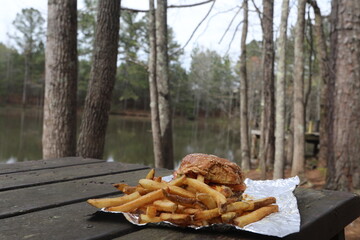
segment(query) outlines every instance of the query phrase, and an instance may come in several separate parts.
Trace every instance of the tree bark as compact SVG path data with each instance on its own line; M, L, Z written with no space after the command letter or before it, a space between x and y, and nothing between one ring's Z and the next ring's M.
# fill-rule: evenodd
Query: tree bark
M160 123L161 133L161 141L163 146L162 150L165 157L164 166L155 166L158 167L164 167L170 169L174 169L173 156L173 150L172 127L172 121L170 99L169 83L168 62L167 39L167 0L157 0L156 23L156 47L157 51L156 64L156 71L158 92L159 112Z
M90 79L82 119L77 147L77 155L85 157L97 158L101 159L103 156L105 142L105 138L109 115L112 93L114 86L116 74L116 68L118 48L119 34L120 1L115 1L101 0L98 4L97 25L95 35L93 58L93 63L90 75Z
M332 45L331 49L336 49L332 56L334 57L334 71L332 77L335 85L332 105L333 109L332 121L329 151L329 159L333 167L329 169L329 173L326 184L327 188L346 191L350 191L356 188L360 188L360 122L360 38L360 1L354 0L340 0L332 2L335 11L333 20L334 28L332 39Z
M286 66L286 44L287 22L289 11L289 0L283 0L282 4L282 8L280 28L280 33L278 45L279 58L277 74L276 75L276 115L275 138L275 152L274 175L274 179L283 178L284 176L284 156L285 134L285 88Z
M298 175L303 178L304 173L305 155L305 124L304 97L304 53L303 55L304 47L304 38L305 16L305 12L306 0L298 0L298 12L295 33L294 60L294 148L292 168L291 175L293 176Z
M44 111L43 134L42 140L43 148L43 159L70 156L74 156L76 152L76 103L77 81L77 6L76 1L70 0L48 0L48 12L47 41L45 53L46 54L45 75L45 92Z
M274 131L275 125L274 112L275 108L274 104L274 54L273 31L273 23L274 1L270 0L263 0L263 12L262 23L263 35L262 70L263 75L262 98L261 130L260 155L260 164L261 176L264 180L266 177L266 169L271 166L274 159L275 144Z
M323 20L320 9L317 4L316 0L309 0L308 2L312 5L315 15L315 24L316 44L317 58L319 62L320 82L321 89L320 96L320 124L319 128L320 138L320 148L318 158L318 167L326 167L327 158L328 150L328 137L329 139L327 128L328 130L328 119L329 117L328 112L329 106L328 101L329 97L328 88L329 81L330 65L329 59L327 51L327 46L323 26Z
M246 53L246 42L248 27L248 0L243 0L243 23L241 40L241 44L240 69L240 115L240 126L241 132L240 130L241 138L241 166L244 171L250 170L250 158L249 135L248 112L248 84L247 79L246 58L247 60Z
M149 63L149 81L150 99L151 119L153 146L155 166L164 166L165 157L162 150L161 134L159 114L158 103L158 94L156 76L156 36L155 15L154 0L149 0L149 42L150 46Z

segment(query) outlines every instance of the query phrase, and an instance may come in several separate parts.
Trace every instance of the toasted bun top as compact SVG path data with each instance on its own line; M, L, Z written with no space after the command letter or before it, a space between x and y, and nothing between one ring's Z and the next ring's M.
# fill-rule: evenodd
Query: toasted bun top
M206 180L210 182L224 184L242 184L244 179L241 169L237 164L228 160L212 155L197 153L193 154L190 154L184 157L179 168L176 172L176 174L184 174L188 176L196 177L197 174L203 175Z

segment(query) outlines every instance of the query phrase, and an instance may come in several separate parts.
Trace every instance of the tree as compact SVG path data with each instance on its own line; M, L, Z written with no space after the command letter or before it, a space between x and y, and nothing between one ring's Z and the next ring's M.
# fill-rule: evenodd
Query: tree
M170 169L174 169L173 152L172 120L171 111L170 97L169 84L169 69L168 52L167 17L167 0L157 0L156 21L156 66L157 86L158 92L159 114L161 133L162 144L165 157L165 161L163 166L157 166L160 167L164 167Z
M244 15L243 20L243 24L241 40L240 70L239 72L240 76L240 125L241 147L241 165L243 170L250 170L250 158L249 135L248 112L248 87L246 65L246 42L248 27L248 0L243 0L243 13Z
M263 32L262 73L263 82L262 89L262 98L261 129L260 156L260 163L261 176L264 180L266 177L266 169L269 164L274 158L274 129L275 125L274 112L275 105L274 94L274 56L273 27L274 1L270 0L263 0L263 16L261 20L261 24Z
M298 6L297 19L295 33L294 61L294 98L293 102L294 106L294 148L292 168L291 175L293 176L298 175L302 178L304 174L305 154L305 123L304 96L304 38L305 16L305 12L306 0L298 0Z
M68 0L48 0L48 9L46 54L46 67L44 110L43 133L42 141L43 147L43 159L68 156L75 156L76 150L76 102L77 80L77 6L76 1Z
M320 143L318 159L318 167L325 167L328 157L328 140L329 138L327 129L329 125L329 116L328 112L329 106L328 102L329 96L328 89L330 69L329 68L330 64L328 55L327 50L327 45L324 31L323 22L323 18L320 9L317 4L316 0L309 0L308 2L312 5L315 15L315 25L316 43L317 59L319 63L321 93L320 94L320 125L319 129L320 137Z
M154 0L149 0L149 18L148 22L149 32L149 43L150 47L148 68L149 70L149 82L150 98L151 120L152 131L153 143L153 148L154 154L155 166L165 166L165 158L164 151L162 151L163 143L162 145L160 122L159 116L158 101L157 79L156 74L156 30Z
M92 48L94 44L94 35L96 24L97 4L98 0L84 0L84 9L80 9L78 12L78 30L79 34L78 41L78 46L79 58L90 60L92 56Z
M276 109L275 144L275 151L274 174L274 179L283 178L284 176L284 156L285 134L285 89L286 67L286 46L287 22L289 11L289 0L283 0L282 4L282 8L280 28L280 33L278 45L277 49L279 54L278 67L276 77Z
M340 0L338 1L332 1L332 10L331 14L332 28L331 34L332 64L331 83L330 87L332 95L330 97L332 113L329 136L328 171L326 187L332 189L349 191L355 188L360 188L360 176L359 172L360 166L360 97L360 86L359 82L360 76L360 48L359 44L360 40L360 1L354 0Z
M85 157L102 158L105 144L105 137L111 103L111 97L115 81L119 34L120 1L99 1L98 6L97 24L95 36L93 58L93 62L87 96L86 97L77 147L77 155Z
M189 77L189 91L193 96L193 117L197 118L201 116L209 117L218 113L227 113L229 108L228 100L234 92L234 89L238 87L235 83L235 79L232 73L229 59L226 57L221 57L217 52L209 50L202 51L198 48L194 48L192 55Z
M25 72L24 75L23 88L22 101L22 105L25 106L27 97L27 85L32 78L33 54L41 47L44 33L43 25L45 21L40 12L33 8L28 8L26 9L22 9L21 14L17 14L13 24L17 30L21 34L20 36L16 34L11 37L15 40L17 45L20 49L24 56L24 68Z

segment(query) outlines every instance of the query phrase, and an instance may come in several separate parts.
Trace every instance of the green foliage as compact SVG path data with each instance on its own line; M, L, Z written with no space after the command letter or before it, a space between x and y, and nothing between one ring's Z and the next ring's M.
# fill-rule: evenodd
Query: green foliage
M78 29L79 33L78 40L78 51L79 57L87 59L88 61L91 59L92 53L92 48L94 40L94 36L96 23L97 4L98 0L86 0L84 1L85 5L85 8L78 11Z
M203 51L197 48L193 50L192 59L189 77L190 88L193 94L194 102L194 116L197 117L200 113L204 113L206 117L211 114L224 113L228 112L233 99L232 97L236 87L230 61L227 57L224 58L214 51L208 50Z
M38 51L42 44L45 32L44 31L44 25L45 21L40 12L33 8L25 8L27 9L22 9L21 13L18 13L13 23L17 31L13 34L9 36L15 40L16 44L19 48L22 53L26 54L30 54L36 51Z
M0 102L4 102L7 101L11 95L18 94L16 93L21 93L21 89L23 77L23 63L24 61L22 55L18 54L15 48L10 48L0 42L0 99L4 100Z
M45 21L41 14L38 10L31 8L22 9L21 13L17 14L13 24L15 28L15 32L9 34L10 39L13 40L15 48L0 44L0 98L7 102L18 103L22 93L26 62L28 69L27 82L28 95L33 102L34 102L36 98L42 97L44 78L44 67L45 63L44 48L44 39L45 35L44 30L44 25Z

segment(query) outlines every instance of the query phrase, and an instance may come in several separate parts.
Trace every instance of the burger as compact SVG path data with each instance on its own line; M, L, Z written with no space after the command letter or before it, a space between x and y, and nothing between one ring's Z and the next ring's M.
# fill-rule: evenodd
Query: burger
M247 186L244 183L244 176L240 168L237 164L226 159L211 155L199 153L193 153L195 154L190 154L184 157L179 167L174 174L175 176L180 175L185 175L192 178L199 178L199 176L204 179L204 182L211 186L215 189L221 192L228 198L232 198L236 201L240 200L243 193Z

